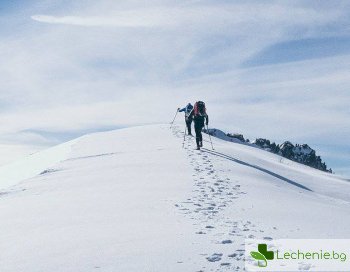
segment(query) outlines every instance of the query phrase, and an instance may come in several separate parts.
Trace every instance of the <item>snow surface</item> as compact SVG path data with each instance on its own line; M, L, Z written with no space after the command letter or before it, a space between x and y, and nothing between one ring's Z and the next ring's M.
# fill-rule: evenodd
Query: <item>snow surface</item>
M35 176L39 174L43 171L48 167L68 158L68 154L69 154L71 150L71 146L75 143L76 139L68 142L31 155L24 158L11 163L0 167L0 189L4 189L21 181Z
M33 155L17 162L0 168L0 215L1 221L0 244L0 271L202 271L243 271L244 238L266 239L289 238L349 238L350 182L333 175L322 172L250 146L228 142L212 137L215 151L211 150L205 134L205 149L196 152L194 137L186 137L184 148L182 127L163 125L152 125L87 135L78 139Z
M40 146L35 146L23 144L12 144L8 143L10 144L0 144L0 155L1 153L0 162L0 166L8 164L21 158L27 155L33 154L34 153L40 150L44 150L48 146L44 147Z

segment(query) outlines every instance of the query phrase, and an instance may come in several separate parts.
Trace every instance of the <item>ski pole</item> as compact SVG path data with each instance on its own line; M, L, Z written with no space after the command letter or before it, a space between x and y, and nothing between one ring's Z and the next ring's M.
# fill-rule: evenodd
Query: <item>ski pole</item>
M179 109L177 109L176 113L172 122L171 123L170 129L171 128L172 128L174 122L177 115L179 111Z
M186 133L186 126L185 124L184 136L183 143L182 147L184 148L185 141Z
M212 150L214 150L213 144L211 138L211 137L208 126L207 124L207 129L210 141L211 142Z

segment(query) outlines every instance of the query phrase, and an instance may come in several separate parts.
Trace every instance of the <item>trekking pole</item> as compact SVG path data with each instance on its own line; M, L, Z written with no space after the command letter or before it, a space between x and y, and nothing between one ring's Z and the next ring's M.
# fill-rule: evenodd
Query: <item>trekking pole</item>
M213 144L211 138L211 137L208 126L207 124L207 129L210 141L211 142L212 150L214 150Z
M178 108L176 112L176 113L172 122L171 123L170 129L171 128L172 128L174 122L177 115L179 111Z
M185 124L184 136L183 143L182 147L184 148L185 141L186 133L186 126Z

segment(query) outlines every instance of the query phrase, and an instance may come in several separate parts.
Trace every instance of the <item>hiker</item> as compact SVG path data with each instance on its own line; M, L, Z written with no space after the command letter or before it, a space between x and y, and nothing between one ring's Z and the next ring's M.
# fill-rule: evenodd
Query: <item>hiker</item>
M192 136L191 131L192 118L189 118L190 115L193 109L193 107L190 102L189 104L188 102L187 106L181 109L179 107L178 110L180 112L185 112L185 120L188 132L189 133L187 134Z
M191 119L193 119L196 136L197 151L201 149L199 148L203 146L202 140L203 142L202 135L202 130L205 124L208 126L209 119L207 114L206 111L205 103L201 101L197 101L194 106L194 108L191 113L189 117Z

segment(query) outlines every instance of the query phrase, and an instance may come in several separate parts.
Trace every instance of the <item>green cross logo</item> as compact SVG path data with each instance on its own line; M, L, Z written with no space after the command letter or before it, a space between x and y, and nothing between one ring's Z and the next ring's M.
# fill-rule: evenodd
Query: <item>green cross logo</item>
M250 254L254 259L258 261L258 266L261 267L266 267L267 265L267 260L273 260L274 258L274 252L272 251L268 251L267 248L267 244L258 244L258 251L251 251ZM263 261L263 263L259 262L262 261Z

